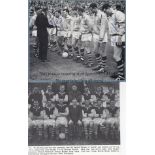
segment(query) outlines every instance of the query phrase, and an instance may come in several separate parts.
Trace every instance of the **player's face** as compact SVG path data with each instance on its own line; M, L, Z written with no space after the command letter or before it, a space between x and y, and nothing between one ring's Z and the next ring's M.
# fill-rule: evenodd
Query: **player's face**
M89 88L87 87L83 90L86 92L90 91L89 90Z
M39 102L38 101L34 101L33 105L35 106L39 106Z
M63 99L59 99L59 104L63 104Z
M113 101L110 102L110 107L113 107L111 108L115 107L115 102Z
M63 10L63 15L65 18L68 14L66 10L64 12Z
M89 102L90 104L89 100L86 100L85 102L85 106L89 106Z
M112 8L109 8L105 10L105 13L109 16L111 16L113 11Z
M97 13L97 8L90 8L90 12L94 14L95 13Z
M61 13L55 12L55 17L58 18L59 18L60 14Z
M102 101L97 101L97 106L100 107L101 107Z
M78 105L77 104L77 100L76 99L72 100L73 107L74 106Z
M39 93L39 91L38 87L35 87L33 91L35 94L38 93Z
M97 87L97 92L101 92L102 88L101 90L101 87Z
M60 86L60 91L63 92L65 91L65 86Z
M73 85L72 88L73 91L76 91L77 90L77 86Z

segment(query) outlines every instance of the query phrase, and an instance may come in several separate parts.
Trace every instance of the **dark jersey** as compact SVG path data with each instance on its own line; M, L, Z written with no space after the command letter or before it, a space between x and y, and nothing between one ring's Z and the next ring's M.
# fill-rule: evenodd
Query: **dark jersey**
M92 107L90 106L88 107L83 107L82 109L84 113L89 114L91 113Z
M41 107L42 101L42 94L38 93L34 94L33 92L32 94L30 94L28 101L29 105L30 103L32 106L34 101L38 101Z
M108 93L107 95L109 99L114 101L115 99L115 94Z
M82 110L80 106L77 106L75 107L71 105L70 107L69 105L69 118L74 122L78 122L76 121L81 120L82 114Z
M53 115L55 108L51 108L45 107L44 109L47 116L50 118L50 115Z
M58 110L58 113L65 113L65 112L67 105L65 104L57 104L57 106L56 106Z
M103 114L103 109L105 108L101 107L96 107L98 106L92 108L97 112L95 113L100 115Z
M108 109L111 116L111 117L115 117L116 113L117 115L117 110L120 108L116 107L109 107Z
M102 99L103 93L97 93L96 91L95 95L97 99Z
M57 94L59 99L65 99L65 96L68 95L64 92L62 93L60 92Z
M69 101L70 103L73 99L77 99L78 102L81 102L82 98L81 92L77 91L71 91L69 94Z
M91 98L91 94L87 93L83 93L84 100L90 100Z
M31 113L32 111L33 115L39 117L40 116L42 111L43 111L43 108L40 106L34 107L36 106L31 106L30 111Z
M47 100L49 100L53 99L54 95L55 95L54 92L46 92L45 95Z

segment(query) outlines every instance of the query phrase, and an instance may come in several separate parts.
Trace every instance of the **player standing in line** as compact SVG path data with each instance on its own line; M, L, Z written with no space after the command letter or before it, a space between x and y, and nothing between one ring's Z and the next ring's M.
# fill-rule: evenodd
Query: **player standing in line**
M63 15L64 21L63 22L65 34L64 37L64 51L67 52L69 57L72 57L72 50L71 46L72 48L71 43L71 26L72 18L69 14L69 10L66 8L64 8L63 11Z
M79 15L78 12L78 8L76 7L75 6L72 10L72 17L73 15L71 25L72 40L72 44L73 56L73 60L78 61L80 57L79 52L79 47L78 47L80 36L81 35L79 29L80 31L80 24L81 20Z
M65 103L68 104L68 95L65 91L65 85L60 85L59 92L56 94L55 99L58 103L60 99Z
M125 46L125 14L123 12L116 10L114 11L109 4L104 4L102 8L103 11L107 14L108 18L109 32L111 39L111 46L113 46L114 50L114 54L113 56L116 61L117 65L118 72L117 76L111 76L113 77L117 79L115 80L123 80L125 79L124 66L124 61L122 56L125 51L124 44Z
M65 138L68 139L68 120L67 118L69 114L69 109L67 105L68 104L64 104L63 99L59 99L59 101L57 105L56 106L58 110L58 112L56 122L56 139L59 140L59 134L61 133L65 133Z
M58 47L59 51L58 49L58 54L62 55L61 54L63 53L64 45L64 38L63 23L63 18L61 14L61 10L57 10L55 11L55 15L56 19L55 17L56 32Z
M79 8L78 10L79 14L81 17L80 34L81 32L81 50L80 48L81 61L82 59L84 63L87 67L91 67L93 65L92 56L91 49L90 51L92 38L91 29L91 19L90 15L85 13L83 8Z
M54 139L55 133L56 122L55 121L57 113L57 108L55 106L55 102L54 102L50 100L48 100L44 108L45 115L44 116L44 137L45 139L49 138L50 140L50 138Z
M92 139L93 129L93 121L91 115L92 117L92 107L89 100L85 100L84 108L83 106L82 109L82 120L84 128L85 139L87 140L88 139L92 140L90 139Z
M103 92L102 87L98 86L100 87L97 87L95 93L94 92L94 97L95 101L100 100L102 100L103 94Z
M82 135L82 120L81 122L82 118L82 110L78 102L77 103L77 99L73 99L72 102L72 103L69 107L69 135L71 136L69 136L72 141L72 138L76 138L80 139Z
M38 140L41 140L43 137L43 129L44 117L43 106L42 108L37 100L35 100L34 99L33 104L30 108L30 114L31 112L30 116L31 114L32 125L31 125L32 127L35 131L35 135L38 136Z
M97 66L96 66L92 69L95 70L99 73L103 73L105 72L105 68L106 60L107 59L105 50L106 44L108 40L107 35L108 30L108 26L107 17L105 13L101 11L97 8L97 4L95 3L91 3L89 7L92 14L92 18L93 22L92 25L93 43L93 51L95 55L97 62Z

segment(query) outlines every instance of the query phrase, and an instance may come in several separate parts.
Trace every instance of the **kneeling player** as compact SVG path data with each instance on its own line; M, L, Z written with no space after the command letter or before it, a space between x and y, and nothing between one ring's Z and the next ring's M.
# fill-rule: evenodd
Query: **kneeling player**
M33 103L33 104L30 109L31 117L32 122L31 120L31 126L34 130L35 131L35 135L37 135L40 141L41 137L42 139L43 133L43 122L44 116L43 107L40 106L38 101L36 99Z
M57 140L59 139L59 135L60 133L64 133L65 131L65 135L64 139L66 137L67 140L68 136L68 122L67 117L69 114L69 110L66 104L64 104L63 99L59 99L59 102L56 107L57 107L58 112L56 122L56 136Z
M56 127L55 122L57 112L57 108L55 107L55 103L50 100L48 100L46 106L45 104L44 112L45 110L44 123L44 137L45 139L48 138L52 137L50 138L54 139L55 131L55 125Z
M93 127L93 121L91 116L92 114L91 115L92 110L91 112L92 108L92 105L91 107L90 102L91 101L87 100L86 99L84 107L82 109L82 121L84 126L84 130L85 138L88 139L92 139Z
M77 103L77 99L73 99L71 105L69 107L69 133L71 140L75 135L79 138L81 138L82 128L82 120L81 122L82 116L82 111L81 106L80 108L78 101Z

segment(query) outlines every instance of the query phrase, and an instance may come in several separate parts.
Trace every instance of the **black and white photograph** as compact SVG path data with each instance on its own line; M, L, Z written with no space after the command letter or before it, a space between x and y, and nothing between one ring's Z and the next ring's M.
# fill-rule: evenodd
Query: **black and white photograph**
M29 0L28 13L29 17L28 19L29 25L28 29L29 35L29 79L32 80L61 80L91 80L114 81L125 81L125 54L125 39L126 21L125 17L126 9L125 10L126 0Z
M55 82L53 83L29 83L28 100L28 136L29 146L42 146L65 145L120 145L120 94L119 83L97 82Z

